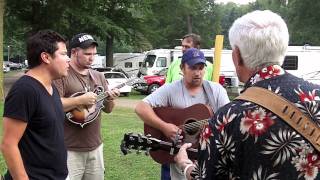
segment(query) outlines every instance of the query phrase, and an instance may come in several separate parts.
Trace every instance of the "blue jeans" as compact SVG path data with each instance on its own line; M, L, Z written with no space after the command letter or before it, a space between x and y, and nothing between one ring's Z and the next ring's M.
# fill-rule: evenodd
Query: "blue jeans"
M170 173L170 165L168 164L164 164L162 165L161 166L161 180L171 180Z

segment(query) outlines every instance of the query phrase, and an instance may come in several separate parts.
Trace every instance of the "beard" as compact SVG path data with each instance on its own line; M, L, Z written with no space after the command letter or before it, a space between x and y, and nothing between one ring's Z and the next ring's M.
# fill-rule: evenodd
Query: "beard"
M193 78L190 85L193 87L197 87L201 85L202 83L202 79L200 78Z

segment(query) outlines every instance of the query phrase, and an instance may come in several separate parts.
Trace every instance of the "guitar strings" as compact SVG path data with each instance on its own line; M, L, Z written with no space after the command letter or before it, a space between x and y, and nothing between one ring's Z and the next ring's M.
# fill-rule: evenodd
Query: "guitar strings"
M206 123L208 120L209 119L203 119L205 120L200 120L195 122L189 123L182 125L182 129L183 128L186 130L190 130L199 129L199 127Z

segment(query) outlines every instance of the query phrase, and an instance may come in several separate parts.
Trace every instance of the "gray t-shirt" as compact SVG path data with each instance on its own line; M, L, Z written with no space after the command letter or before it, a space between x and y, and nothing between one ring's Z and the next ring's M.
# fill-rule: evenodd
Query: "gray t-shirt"
M142 100L147 103L152 107L167 107L184 108L200 103L209 105L213 110L214 113L221 107L230 102L226 91L220 84L209 81L204 80L203 85L202 91L199 91L196 95L192 96L190 95L185 86L182 79L174 82L170 84L165 84L156 91Z

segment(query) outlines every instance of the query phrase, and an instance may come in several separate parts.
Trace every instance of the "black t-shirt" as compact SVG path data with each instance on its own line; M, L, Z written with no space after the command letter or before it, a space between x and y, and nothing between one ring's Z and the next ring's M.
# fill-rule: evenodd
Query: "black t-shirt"
M42 84L34 78L25 75L18 80L12 87L5 100L4 112L3 116L24 121L27 123L26 129L18 145L26 171L30 179L34 179L45 180L49 179L60 180L65 180L68 174L67 165L67 154L64 142L64 130L63 126L64 120L64 114L62 104L57 89L53 85L53 93L51 96ZM6 173L6 179L12 179L9 172Z

